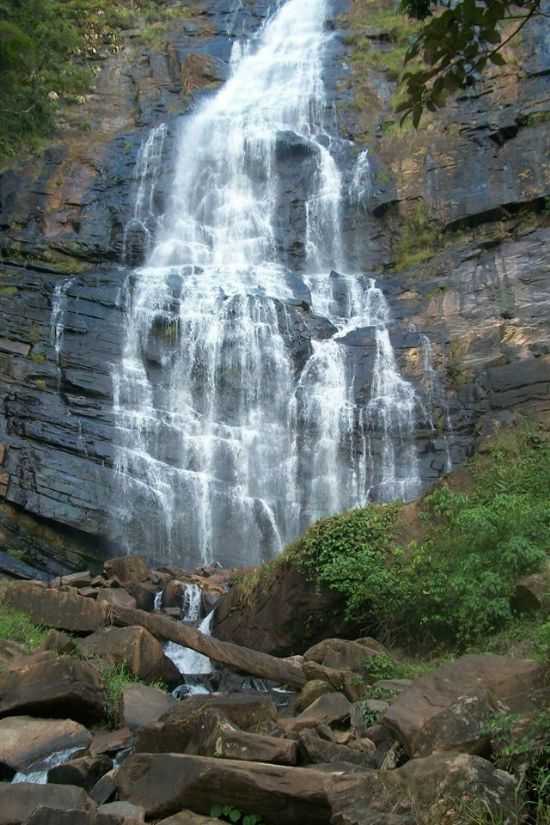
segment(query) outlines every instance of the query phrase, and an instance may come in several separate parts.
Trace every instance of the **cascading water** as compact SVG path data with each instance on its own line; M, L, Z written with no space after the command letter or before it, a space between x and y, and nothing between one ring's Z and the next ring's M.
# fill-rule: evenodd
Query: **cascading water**
M165 646L165 653L174 663L182 675L187 676L211 674L213 668L209 658L195 651L172 642L168 642ZM198 624L198 628L204 635L211 635L211 631L214 614L212 610L199 624L202 607L202 590L197 584L187 584L182 594L182 621L192 624ZM190 692L209 692L202 685L192 685Z
M131 263L136 260L141 260L149 253L153 236L156 228L158 210L155 198L157 191L157 184L160 173L163 153L167 132L166 124L160 124L151 131L139 150L136 165L135 175L137 183L132 217L125 227L123 242L123 261Z
M52 305L50 321L50 341L55 351L55 359L58 376L58 386L61 382L61 359L65 326L65 313L67 301L67 295L68 291L75 281L75 278L70 278L56 284L53 291L52 300Z
M48 772L53 768L64 764L70 760L75 754L83 749L78 747L56 752L23 771L17 772L12 780L12 784L24 783L37 784L47 784L48 778Z
M160 557L255 563L269 557L317 517L378 498L411 497L419 485L414 442L415 392L400 375L389 335L389 309L375 282L347 272L340 221L345 191L333 151L338 139L329 134L322 61L331 36L326 28L329 0L286 0L255 36L235 44L230 80L187 121L180 134L171 203L157 229L155 242L145 265L134 273L127 304L128 332L122 360L114 375L117 446L118 509L114 521L129 546L148 546ZM281 232L282 170L289 157L298 157L307 165L303 211L303 259L291 267ZM345 337L364 326L373 330L374 363L369 398L357 401L357 378ZM298 364L291 350L298 305L305 303L326 320L331 332L311 341L305 362ZM356 186L363 186L369 159L365 153L358 167ZM144 149L138 160L138 175L145 176Z

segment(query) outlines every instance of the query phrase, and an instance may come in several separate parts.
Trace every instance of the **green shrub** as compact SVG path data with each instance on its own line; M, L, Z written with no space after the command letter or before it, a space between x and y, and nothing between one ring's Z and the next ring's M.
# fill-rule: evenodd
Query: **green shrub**
M237 808L228 805L214 804L210 811L210 816L214 818L218 818L223 821L233 823L236 825L264 825L264 821L261 816L254 814L245 814Z
M11 609L1 604L0 605L0 639L16 642L22 645L30 653L40 646L47 634L47 630L33 623L26 614Z
M547 621L535 629L534 636L534 645L537 656L544 662L550 664L550 621Z
M518 578L540 568L550 546L550 440L527 428L499 437L490 450L470 463L470 485L467 492L453 491L444 483L424 500L422 514L424 537L400 547L397 532L400 505L379 505L353 511L318 522L287 550L287 557L326 586L344 595L349 617L382 637L425 646L438 642L461 649L509 625L514 618L510 601ZM541 630L541 646L546 638Z

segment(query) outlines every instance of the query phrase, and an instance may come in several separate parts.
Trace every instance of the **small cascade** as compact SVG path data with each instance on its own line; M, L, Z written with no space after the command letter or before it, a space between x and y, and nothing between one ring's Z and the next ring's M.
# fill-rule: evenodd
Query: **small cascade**
M167 132L166 124L161 124L152 130L142 144L138 153L135 170L135 177L137 185L134 201L133 215L126 225L123 237L123 249L122 256L123 262L133 265L142 261L149 253L160 210L156 202L157 188L162 165L162 158Z
M163 600L164 592L165 591L161 590L155 594L154 599L154 610L157 611L161 610L163 605Z
M189 648L184 647L168 641L165 647L165 654L171 659L178 669L181 674L185 677L210 674L213 670L211 660L207 657ZM199 625L198 629L205 635L211 635L214 612L213 610ZM205 692L206 689L202 686L196 686L202 688L197 692ZM194 686L191 681L189 685L191 692Z
M184 677L202 676L211 673L213 669L210 659L195 651L172 642L168 642L165 646L165 653L173 662ZM182 594L182 621L189 624L198 625L199 631L206 635L211 635L214 611L210 612L199 625L202 607L202 590L197 584L187 584ZM209 692L206 688L199 684L194 686L191 678L188 684L186 678L186 683L189 688L189 692Z
M182 599L182 621L193 624L197 623L200 619L202 606L202 589L196 584L187 584L183 592Z
M444 412L445 420L445 444L446 458L445 469L446 473L451 472L453 466L449 440L449 435L453 430L449 406L437 372L434 368L433 363L433 351L431 342L428 336L421 334L423 370L426 400L426 411L429 424L432 432L436 429L433 416L434 404L436 401L440 404Z
M47 784L48 778L48 772L53 768L64 764L70 760L76 752L83 750L78 747L56 752L43 759L31 766L26 770L17 773L12 780L12 784L24 783L39 784Z
M364 149L358 156L354 167L353 174L350 186L350 200L354 203L361 205L365 204L369 197L372 183L368 149Z
M61 383L61 359L63 348L63 344L65 325L65 316L68 291L75 281L75 278L70 278L56 284L52 295L50 325L50 342L55 351L55 360L58 376L58 390Z

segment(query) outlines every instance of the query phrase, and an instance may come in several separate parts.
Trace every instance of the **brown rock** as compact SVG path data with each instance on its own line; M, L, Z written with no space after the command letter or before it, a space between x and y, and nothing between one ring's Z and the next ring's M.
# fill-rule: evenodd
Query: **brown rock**
M115 782L115 779L118 768L110 771L103 776L97 783L90 792L90 797L96 804L101 805L113 800L117 791L117 786Z
M498 821L499 813L507 815L513 809L515 781L510 775L497 769L489 762L479 757L462 754L439 754L428 757L411 760L404 766L395 770L369 771L362 776L329 791L329 799L333 813L332 825L433 825L443 823L447 825L461 825L464 821L464 806L475 801L487 807L488 815Z
M177 705L177 700L169 694L157 688L143 685L131 685L123 690L121 702L121 716L130 731L136 731L153 724Z
M67 634L63 632L51 629L37 650L46 651L52 651L61 655L66 654L72 654L76 652L77 646L74 639Z
M73 785L84 789L90 791L104 775L112 769L113 765L112 760L103 754L102 756L83 756L69 761L61 765L52 768L48 773L48 783L64 785Z
M145 558L137 555L130 555L111 559L104 563L104 573L107 578L112 577L118 578L121 583L132 582L144 582L149 576L149 568Z
M77 588L89 587L92 582L92 574L87 570L63 576L59 581L62 585Z
M185 752L196 730L195 726L205 711L215 711L239 729L256 733L264 733L272 728L277 717L276 708L269 697L241 695L211 696L192 696L177 704L156 723L142 729L136 737L136 751L155 753L170 751L175 752Z
M103 601L112 605L116 605L121 607L136 608L137 604L136 600L123 588L102 588L97 591L97 597L98 601Z
M141 610L149 611L153 610L155 596L159 588L150 582L128 582L126 585L126 589L136 602L136 607Z
M493 655L468 655L443 666L434 672L415 681L412 686L401 693L391 705L382 720L397 736L410 756L427 755L435 749L444 750L452 747L460 737L458 730L466 730L464 721L457 721L467 707L459 702L460 698L481 690L490 691L494 698L514 710L528 706L531 694L535 693L543 678L542 668L534 662ZM458 722L459 729L450 724L453 718ZM470 730L465 738L472 736Z
M0 783L0 825L20 825L27 822L34 810L40 807L46 807L59 811L77 811L84 813L94 810L94 803L82 789L67 786L55 785L42 785L23 783L15 785Z
M327 797L327 785L334 787L341 781L337 773L298 768L176 754L136 754L128 758L120 768L117 777L120 797L145 808L147 819L166 817L181 810L184 805L199 813L208 814L214 801L234 806L244 811L252 811L273 822L283 822L287 825L329 825L331 814Z
M89 599L79 596L77 591L52 589L36 583L15 582L6 589L4 596L4 603L11 608L25 612L36 624L76 633L91 633L106 624L106 606Z
M21 667L0 673L0 716L30 713L45 716L58 716L62 718L70 718L85 723L103 718L105 697L103 683L97 671L88 664L70 657L53 657L47 654L40 655L49 657L42 659L30 658L27 664L24 659Z
M280 564L271 577L264 578L251 590L242 588L238 583L220 599L216 608L214 634L217 639L238 644L273 655L284 656L302 652L330 634L345 636L354 635L354 627L344 620L343 600L340 595L324 589L291 566Z
M111 664L117 665L125 664L130 672L147 682L158 681L164 681L168 683L177 683L181 681L181 677L175 665L165 654L161 645L145 628L137 626L124 628L107 628L99 631L79 642L79 647L82 655L89 657L99 657Z
M25 656L27 652L24 646L15 642L1 639L0 642L0 668L7 666L16 659L20 658Z
M301 763L311 764L348 763L368 767L376 768L376 761L368 751L356 751L347 746L327 741L318 736L312 730L304 730L299 737L300 745Z
M184 810L168 818L161 821L156 825L219 825L220 820L194 813L193 812Z
M144 816L145 813L143 807L133 805L127 802L114 802L102 805L98 809L98 814L101 816L107 815L119 818L125 823L130 820L134 823L141 823L145 821Z
M92 737L86 728L79 724L70 720L59 720L35 719L28 716L13 716L0 720L0 763L10 768L14 773L24 769L53 753L74 748L85 748L90 744Z
M129 729L126 727L111 731L106 731L98 733L94 736L89 748L91 755L94 756L105 754L113 754L128 747L131 740L131 734Z
M332 686L333 690L344 693L349 700L353 702L359 700L363 695L365 691L365 684L361 678L356 674L348 670L340 670L328 667L317 663L311 660L305 660L302 667L304 674L307 680L318 680L327 682Z
M341 670L349 670L359 674L367 670L366 660L370 657L379 655L377 650L369 648L364 644L348 640L331 638L323 640L305 652L303 657L308 661L313 661L323 666Z
M299 732L308 728L315 728L322 724L326 724L331 725L336 723L340 723L349 718L351 710L351 704L343 694L334 692L323 695L313 703L295 719L281 719L279 722L280 727L287 732Z
M542 571L523 578L518 582L512 600L512 604L515 609L521 612L526 612L535 613L541 611L546 614L550 613L550 562L547 562Z
M296 702L296 709L299 711L303 711L317 699L324 694L333 692L333 687L328 683L322 680L316 679L307 682L304 686Z

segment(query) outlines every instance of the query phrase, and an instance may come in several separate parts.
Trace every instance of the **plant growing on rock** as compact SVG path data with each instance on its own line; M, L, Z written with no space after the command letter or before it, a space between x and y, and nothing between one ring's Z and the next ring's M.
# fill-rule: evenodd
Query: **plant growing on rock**
M254 814L245 814L237 808L228 805L214 804L210 811L210 816L226 822L234 823L234 825L264 825L264 821L262 817Z

